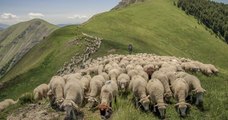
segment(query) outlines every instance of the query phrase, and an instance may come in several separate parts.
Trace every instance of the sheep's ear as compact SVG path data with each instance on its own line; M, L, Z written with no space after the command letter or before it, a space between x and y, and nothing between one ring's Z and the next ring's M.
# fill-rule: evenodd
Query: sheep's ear
M185 103L190 109L191 105L192 104L187 103Z
M147 97L149 100L150 96L150 95L148 95Z
M178 103L174 105L176 107L180 105L180 103Z

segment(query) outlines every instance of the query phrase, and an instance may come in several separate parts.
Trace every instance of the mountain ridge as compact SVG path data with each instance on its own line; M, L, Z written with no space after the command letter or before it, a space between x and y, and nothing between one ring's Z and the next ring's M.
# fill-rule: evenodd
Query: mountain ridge
M24 54L26 54L31 48L37 44L46 37L53 31L57 28L57 27L43 20L39 19L33 19L33 20L22 22L11 26L1 32L0 41L0 72L1 70L0 76L2 76L22 58Z

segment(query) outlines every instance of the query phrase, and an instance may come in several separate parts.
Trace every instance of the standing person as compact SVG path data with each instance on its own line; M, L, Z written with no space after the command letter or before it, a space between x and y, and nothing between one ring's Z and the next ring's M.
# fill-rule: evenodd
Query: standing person
M132 54L133 48L132 44L129 44L128 47L129 54Z

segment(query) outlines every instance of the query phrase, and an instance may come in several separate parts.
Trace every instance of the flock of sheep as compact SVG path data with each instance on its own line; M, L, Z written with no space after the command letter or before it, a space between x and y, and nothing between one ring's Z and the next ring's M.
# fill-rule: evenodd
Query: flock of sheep
M63 76L53 76L48 85L43 83L33 90L34 95L34 99L39 100L48 96L52 107L66 111L66 120L71 119L78 119L79 112L81 113L80 109L84 104L88 104L90 108L99 109L101 118L104 119L108 119L111 115L113 111L112 108L112 102L115 102L119 92L125 93L129 92L133 93L135 106L144 110L147 111L151 108L158 113L161 118L165 118L166 108L172 96L176 101L175 107L180 116L186 116L187 111L191 105L185 101L188 96L195 97L194 105L200 105L203 101L203 94L205 91L202 87L199 79L196 77L186 72L201 72L209 76L210 75L218 73L218 71L212 64L206 64L188 59L168 56L158 56L151 54L144 54L128 55L111 55L98 58L86 64L84 68L75 73L68 74Z

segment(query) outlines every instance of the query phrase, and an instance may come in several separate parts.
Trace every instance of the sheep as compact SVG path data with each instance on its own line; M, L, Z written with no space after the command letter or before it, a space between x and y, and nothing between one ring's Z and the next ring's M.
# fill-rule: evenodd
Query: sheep
M117 82L120 89L124 92L126 92L126 90L128 87L130 80L130 78L127 74L123 73L119 75L117 79Z
M133 76L137 75L138 73L139 72L133 69L131 71L130 69L127 73L131 80L132 80Z
M126 67L127 72L129 72L129 71L134 69L134 65L132 64L128 64Z
M71 81L67 82L65 86L64 87L64 94L65 98L63 102L60 107L62 109L66 111L66 115L65 120L71 119L75 119L79 116L76 116L77 114L81 112L79 108L82 104L83 102L84 90L80 81L78 80L74 80L76 81Z
M104 66L103 65L99 65L98 68L98 74L102 73L103 71Z
M110 117L110 115L112 111L112 101L114 100L116 104L116 100L118 92L118 87L115 81L109 80L110 81L106 81L105 85L102 87L100 96L101 102L99 106L98 104L99 111L100 109L100 114L102 118L106 118Z
M138 71L143 71L144 70L142 66L140 65L135 65L134 69Z
M6 99L1 102L0 103L0 113L2 111L11 105L16 104L18 101L19 100L15 101L12 99Z
M178 77L176 78L183 78L189 86L189 90L191 91L191 89L194 93L195 95L196 93L196 100L195 104L198 105L203 102L203 94L206 90L202 88L200 81L197 77L184 72L178 72L176 76Z
M68 81L74 80L78 79L76 80L80 80L82 77L81 73L75 73L71 74L65 75L63 77L65 81L66 84Z
M99 74L102 75L106 81L109 80L109 76L106 72L103 72Z
M160 114L160 117L163 119L165 117L166 109L167 104L164 103L163 97L164 93L164 89L163 85L160 80L156 79L152 79L147 83L146 90L147 88L147 92L150 96L150 99L154 105L154 110L156 110L155 107L158 107L158 110Z
M130 89L133 93L136 104L136 107L139 107L138 103L141 103L145 111L148 111L149 109L149 102L150 104L149 96L147 96L146 92L146 88L147 82L144 78L138 75L137 75L135 76L134 76L132 80L130 82L129 87L129 91Z
M179 102L174 106L177 108L177 112L183 117L187 116L186 115L187 109L191 106L190 104L185 102L186 97L187 98L189 91L189 86L186 81L182 78L177 78L176 80L172 82L171 87L172 90L174 94L175 99Z
M84 89L84 93L87 93L89 89L91 78L91 76L89 75L85 75L81 78L80 82L81 80L82 86Z
M152 79L156 79L160 80L164 87L165 91L165 95L164 96L166 101L169 101L172 96L172 93L169 85L169 81L167 77L164 73L160 71L157 71L153 73L152 78Z
M108 74L110 76L111 80L116 81L117 79L117 78L121 72L119 69L113 68L115 69L111 69Z
M138 75L142 76L147 82L149 79L148 75L145 71L141 70L139 70L138 73Z
M90 82L90 89L88 100L90 109L91 108L92 108L96 106L98 102L99 101L95 98L99 95L100 95L100 93L101 89L105 82L105 80L103 76L101 75L97 75L93 77Z
M59 105L63 102L64 98L63 91L65 83L64 79L60 76L53 76L50 81L48 85L49 86L49 90L47 94L48 95L50 100L51 100L51 104L52 106L54 105L61 106Z
M210 64L206 64L211 70L214 74L217 74L219 71L214 65Z
M34 100L42 100L42 99L47 97L47 93L49 89L47 84L42 84L38 86L33 90L34 98Z

